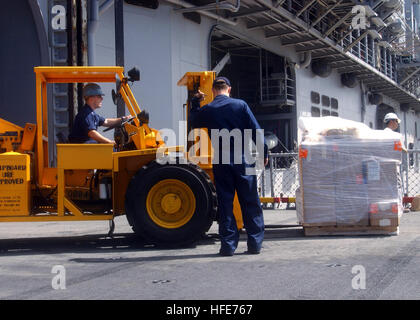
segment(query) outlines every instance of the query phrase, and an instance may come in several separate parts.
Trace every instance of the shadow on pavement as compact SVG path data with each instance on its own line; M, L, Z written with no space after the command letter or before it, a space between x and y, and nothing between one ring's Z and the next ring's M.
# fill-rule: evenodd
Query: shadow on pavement
M104 234L92 234L88 235L47 237L32 238L0 239L0 256L19 256L41 254L74 253L100 253L125 252L132 251L165 250L175 250L193 248L205 245L219 245L219 236L215 233L208 233L195 243L191 245L183 246L157 246L150 243L132 233L117 233L111 238ZM287 239L304 236L301 230L293 229L275 229L265 231L265 235L267 241L273 241L277 239ZM240 237L240 241L246 241L246 232L241 232Z
M0 256L15 256L40 254L73 253L83 252L98 253L134 251L160 250L171 250L193 248L202 245L214 244L218 239L218 235L214 234L208 234L195 243L190 245L173 247L169 246L158 246L151 244L131 233L114 234L112 238L104 234L100 234L81 236L50 237L34 238L6 239L0 239Z
M39 238L0 239L0 257L5 256L18 256L42 254L73 253L103 253L158 250L176 250L194 248L204 245L215 245L218 251L219 239L218 233L209 233L204 236L196 243L186 246L157 246L147 242L132 233L118 233L111 238L104 234L99 234L80 236L43 237ZM342 236L317 236L305 237L303 231L302 227L290 226L283 226L271 228L267 226L265 232L264 241L280 241L303 240L309 241L316 239L323 239L327 240L345 238L390 237L386 235L362 235L354 236L350 235ZM245 231L240 231L240 242L246 242L247 236Z

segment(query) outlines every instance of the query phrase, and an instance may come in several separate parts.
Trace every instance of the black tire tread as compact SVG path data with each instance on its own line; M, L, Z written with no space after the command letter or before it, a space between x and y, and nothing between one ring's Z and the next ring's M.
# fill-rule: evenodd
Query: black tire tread
M208 210L208 220L203 229L202 232L197 232L196 236L189 238L191 239L177 241L176 245L186 245L197 240L205 233L209 230L214 221L217 217L217 196L215 187L208 174L201 168L198 165L188 162L186 164L177 162L176 164L162 165L155 160L141 168L132 178L127 189L125 202L127 219L133 230L138 235L147 239L154 243L168 245L164 241L142 234L141 228L136 228L135 204L132 202L134 197L133 195L134 189L131 185L143 179L147 179L150 173L166 166L176 166L188 171L195 176L196 176L206 191L206 195L209 201ZM170 245L174 245L173 241Z

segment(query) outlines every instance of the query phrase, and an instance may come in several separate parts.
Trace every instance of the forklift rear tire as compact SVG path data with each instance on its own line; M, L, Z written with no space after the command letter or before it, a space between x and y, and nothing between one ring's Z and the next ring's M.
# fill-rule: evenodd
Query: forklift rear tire
M214 186L206 173L200 168L192 164L174 164L160 165L155 161L148 165L143 167L132 178L127 189L125 203L127 218L135 233L141 237L154 244L170 246L181 246L190 244L198 240L204 233L208 231L215 218L217 209L217 200Z

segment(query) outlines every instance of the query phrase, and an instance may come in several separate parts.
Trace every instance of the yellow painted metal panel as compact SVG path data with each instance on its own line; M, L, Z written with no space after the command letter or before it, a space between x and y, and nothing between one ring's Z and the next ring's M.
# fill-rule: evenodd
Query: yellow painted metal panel
M130 99L127 93L131 89L126 89L126 85L122 84L120 91L120 93L125 103L127 108L129 111L130 115L135 117L134 120L137 128L140 124L139 119L138 121L137 114L141 112L140 111L139 107L134 105Z
M143 150L137 150L125 151L113 153L113 171L116 172L120 171L119 164L119 160L125 158L129 157L130 158L137 156L149 155L153 155L157 153L157 149L145 149Z
M29 155L15 152L7 152L0 155L0 216L25 216L29 215L31 205L30 188L30 159Z
M57 144L58 189L58 216L64 218L65 216L65 208L72 212L73 216L78 217L78 220L84 220L85 216L73 202L65 197L65 174L64 170L99 169L107 169L112 170L113 164L113 159L112 155L113 151L113 144Z
M48 115L47 94L47 84L46 82L42 82L41 88L42 100L42 114L43 112L42 118L43 120L42 125L43 145L43 149L42 149L44 154L43 158L44 160L43 164L44 168L49 167L48 162L49 164L48 141Z
M112 169L113 165L112 158L113 148L113 144L57 144L57 164L58 168L67 169Z
M212 88L213 82L216 76L216 73L212 71L203 71L201 72L188 72L177 82L178 86L186 86L190 94L194 92L197 89L204 93L204 100L199 104L203 106L214 100ZM188 156L198 159L202 158L204 160L198 164L203 168L207 167L211 164L214 153L207 129L205 128L198 128L193 131L193 143L188 143ZM187 111L187 119L189 115Z
M65 212L64 202L65 194L65 178L64 169L60 168L58 170L58 186L57 190L58 194L57 203L57 207L58 215L60 216L64 216Z
M133 175L144 166L152 162L156 157L156 149L148 149L144 150L137 150L114 153L114 166L113 189L113 206L115 214L124 213L125 211L125 196L127 187Z
M42 116L42 88L41 88L43 80L41 75L37 74L36 77L36 97L37 119L36 142L37 164L37 174L38 184L42 184L43 173L44 165L43 166L44 160L43 146L42 131L42 125L43 121Z
M107 215L90 215L76 216L70 215L60 216L52 214L45 215L19 216L0 216L0 222L39 222L62 221L86 221L107 220L111 220L115 217L111 214Z
M133 107L136 115L141 112L141 110L132 92L127 83L123 82L122 85L122 89L124 89L126 93L129 100L130 100L131 104Z
M233 211L237 225L238 229L242 229L244 227L242 213L240 205L236 191L235 194L233 206Z
M56 186L58 177L57 168L44 168L43 173L43 175L41 181L41 185Z
M67 199L68 198L64 198L64 206L69 209L74 216L76 216L80 217L84 216L82 212L79 209L72 201Z
M34 70L37 75L41 75L47 82L52 83L61 83L104 82L115 82L116 75L120 74L124 71L124 67L108 67L104 66L100 67L94 66L95 67L77 66L70 66L66 67L35 67Z
M23 128L4 119L0 118L0 132L7 131L19 131L23 130Z
M0 137L0 148L0 152L15 151L16 151L16 144L20 143L21 137L20 133L24 130L20 127L12 123L0 118L0 134L3 134L4 136ZM16 136L9 136L4 135L6 132L16 132Z
M36 129L36 125L34 124L26 123L22 140L21 145L19 149L19 151L32 151L34 147Z
M190 81L191 77L198 76L210 77L214 79L215 72L211 71L200 71L196 72L188 72L184 74L184 75L177 83L178 86L188 86L189 82L189 79Z

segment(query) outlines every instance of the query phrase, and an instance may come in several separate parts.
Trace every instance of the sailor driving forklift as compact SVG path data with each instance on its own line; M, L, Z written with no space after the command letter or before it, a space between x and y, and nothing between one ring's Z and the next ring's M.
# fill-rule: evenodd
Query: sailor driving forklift
M218 200L219 222L219 233L221 240L221 246L219 254L223 256L232 256L238 245L239 237L239 232L233 212L233 203L236 190L241 208L244 224L248 237L247 243L248 253L253 254L260 253L264 235L264 226L263 213L257 190L257 180L255 175L247 175L246 170L249 166L245 160L244 150L242 148L242 163L237 164L233 161L235 157L233 147L231 142L229 150L223 150L230 152L230 163L224 164L217 160L213 162L213 172ZM231 85L229 80L224 77L218 77L214 80L212 88L214 100L200 109L200 103L204 98L204 92L198 91L191 100L190 122L193 128L202 128L222 130L226 129L230 132L235 129L239 129L244 137L244 129L252 129L254 133L260 127L246 102L242 100L230 98ZM264 153L265 165L268 161L267 147L264 142ZM219 158L222 158L223 149L219 153Z
M73 127L71 132L69 135L69 142L74 143L105 143L116 144L113 140L108 139L97 131L99 126L111 127L119 124L129 117L127 115L120 118L104 118L94 111L102 106L103 96L105 95L99 85L95 83L87 83L83 89L83 96L85 100L85 104L78 113L75 118Z

